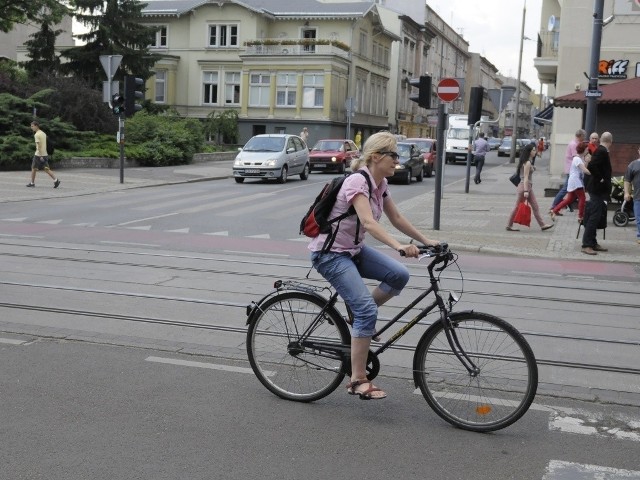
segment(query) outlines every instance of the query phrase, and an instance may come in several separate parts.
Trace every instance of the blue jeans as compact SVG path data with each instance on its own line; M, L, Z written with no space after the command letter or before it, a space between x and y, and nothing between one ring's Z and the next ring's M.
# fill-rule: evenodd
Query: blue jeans
M569 176L567 174L567 177L563 185L555 197L552 203L551 209L554 209L563 199L567 193L568 183Z
M635 218L637 229L637 239L640 239L640 199L633 201L633 205Z
M313 252L311 258L313 266L335 289L352 311L354 316L354 322L352 328L352 337L372 337L376 330L375 326L378 315L378 308L369 289L363 279L366 278L380 281L379 288L387 294L398 295L410 279L408 269L401 263L371 247L365 245L357 256L353 257L348 253L328 252L324 254Z
M481 180L481 174L485 161L485 156L476 156L478 155L474 156L476 168L475 177L474 179L475 183L479 183Z

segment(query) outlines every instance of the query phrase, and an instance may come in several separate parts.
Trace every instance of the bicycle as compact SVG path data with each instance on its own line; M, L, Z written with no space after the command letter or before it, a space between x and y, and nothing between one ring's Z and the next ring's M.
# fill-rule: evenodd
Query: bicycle
M430 407L444 420L462 429L480 432L494 431L509 426L525 414L535 397L538 381L537 365L532 349L519 331L504 320L492 315L471 311L452 312L453 306L458 300L451 291L446 302L441 293L439 274L458 259L445 243L435 247L420 246L420 258L433 257L428 267L430 286L373 335L380 336L430 294L434 293L435 299L382 344L369 352L367 376L370 381L378 375L380 368L378 357L433 310L438 307L440 315L424 332L417 344L413 359L413 378ZM347 320L337 309L338 294L331 289L294 281L277 280L274 285L275 290L247 307L247 353L253 371L262 384L271 392L284 399L303 402L318 400L333 392L351 372L350 361L350 334Z

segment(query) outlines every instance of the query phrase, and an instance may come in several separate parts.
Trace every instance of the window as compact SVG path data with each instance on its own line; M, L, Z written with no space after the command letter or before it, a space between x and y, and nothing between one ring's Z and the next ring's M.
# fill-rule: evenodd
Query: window
M281 73L277 75L276 98L276 105L279 106L295 107L296 103L297 74L292 73Z
M359 53L363 56L367 56L368 50L368 36L366 32L360 32L360 43L359 47L360 47Z
M250 74L250 84L249 105L254 106L269 106L270 80L269 74L264 73L262 74Z
M166 74L167 74L166 70L159 70L155 72L155 96L154 101L157 103L165 103L166 99Z
M203 72L203 104L218 104L218 72Z
M303 74L303 102L302 106L306 108L323 107L324 103L324 75L319 73L315 74Z
M238 47L238 26L234 24L228 25L209 25L209 36L208 47Z
M167 26L159 26L155 33L154 41L151 46L153 48L167 48Z
M240 104L240 79L241 75L240 72L226 72L225 75L225 104L229 105L232 104Z
M313 29L304 29L303 32L303 38L311 41L316 39L316 30L315 28ZM315 45L311 44L305 44L304 46L304 50L305 52L314 53L315 51Z

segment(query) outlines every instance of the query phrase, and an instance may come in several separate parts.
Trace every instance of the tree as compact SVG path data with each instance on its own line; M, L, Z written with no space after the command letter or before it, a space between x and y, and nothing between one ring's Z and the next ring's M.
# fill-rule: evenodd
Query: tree
M45 73L49 73L53 74L59 71L60 65L60 60L56 53L55 45L57 37L63 30L53 30L49 21L44 21L41 26L40 30L30 35L31 39L25 42L30 60L21 64L27 71L30 76L40 75Z
M76 0L77 10L87 13L78 14L77 19L89 28L89 32L76 36L86 44L65 50L61 55L70 61L61 65L62 72L79 76L95 88L99 88L105 78L99 59L100 55L122 55L123 59L115 79L121 80L124 75L128 73L147 79L151 76L150 69L161 56L149 52L149 45L153 43L156 28L144 26L140 22L145 4L134 0Z
M57 23L61 20L63 16L69 13L68 8L61 2L57 0L0 0L0 32L8 32L12 30L15 24L20 24L31 23L40 24L47 20L53 24Z

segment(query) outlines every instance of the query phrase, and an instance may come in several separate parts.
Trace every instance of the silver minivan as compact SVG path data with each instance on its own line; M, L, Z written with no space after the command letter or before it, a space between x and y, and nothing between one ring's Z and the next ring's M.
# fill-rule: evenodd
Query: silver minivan
M253 137L240 149L233 166L233 173L236 183L242 183L247 178L253 178L265 180L276 180L280 183L285 183L290 175L300 175L301 180L307 180L310 171L309 162L309 151L307 146L301 138L295 135L283 134L261 134Z

